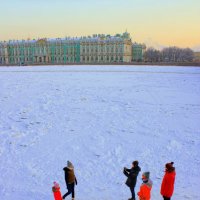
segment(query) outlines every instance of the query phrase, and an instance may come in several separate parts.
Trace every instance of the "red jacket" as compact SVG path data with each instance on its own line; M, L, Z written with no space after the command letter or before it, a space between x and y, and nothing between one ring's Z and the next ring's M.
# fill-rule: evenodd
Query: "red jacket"
M163 179L161 186L161 192L160 190L161 195L169 198L172 196L174 189L174 185L176 173L175 171L169 172L166 171L164 176Z
M150 191L151 192L152 185L152 181L150 180L146 183L142 183L141 187L140 185L140 191L136 194L138 194L140 200L150 200L151 195Z
M62 200L61 191L60 193L60 188L58 188L52 187L52 189L54 197L55 200Z

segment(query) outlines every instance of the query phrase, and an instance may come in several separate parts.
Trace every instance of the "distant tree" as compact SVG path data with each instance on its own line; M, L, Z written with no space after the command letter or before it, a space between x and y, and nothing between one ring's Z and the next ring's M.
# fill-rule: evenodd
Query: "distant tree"
M171 47L165 48L161 51L155 49L151 47L152 48L148 48L146 52L144 54L144 58L146 62L192 62L194 59L194 52L189 48L185 48Z
M159 62L161 57L161 55L160 51L157 50L153 48L150 48L146 50L144 54L144 58L146 62Z
M187 49L183 49L183 52L184 62L192 62L193 61L195 56L194 55L193 49L192 51L190 48L185 48Z

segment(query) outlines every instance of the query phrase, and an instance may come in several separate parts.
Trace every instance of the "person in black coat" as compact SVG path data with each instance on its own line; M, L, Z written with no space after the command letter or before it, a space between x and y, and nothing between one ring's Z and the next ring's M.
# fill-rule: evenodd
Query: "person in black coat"
M126 184L130 189L132 196L129 200L135 200L135 188L137 180L137 177L139 173L141 170L141 168L137 165L139 164L138 161L133 161L132 166L132 168L131 169L127 169L125 166L123 172L127 177Z
M71 194L72 196L72 200L74 200L75 196L75 189L74 191L75 183L77 186L77 180L74 173L74 168L73 164L69 161L67 163L67 167L63 168L63 169L65 173L65 180L68 191L65 195L63 195L62 199L65 199L65 197Z

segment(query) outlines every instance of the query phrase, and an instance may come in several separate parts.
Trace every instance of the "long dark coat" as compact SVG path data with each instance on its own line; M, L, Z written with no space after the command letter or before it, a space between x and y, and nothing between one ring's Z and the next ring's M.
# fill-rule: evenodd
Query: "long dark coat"
M66 185L74 183L76 183L77 186L77 180L75 176L74 171L73 169L68 169L70 168L67 167L63 168L63 169L65 173L65 179Z
M139 173L141 170L142 169L138 166L134 166L136 167L132 167L131 169L126 169L125 167L123 173L128 177L126 181L126 185L131 188L134 188L136 184L137 180L137 177Z

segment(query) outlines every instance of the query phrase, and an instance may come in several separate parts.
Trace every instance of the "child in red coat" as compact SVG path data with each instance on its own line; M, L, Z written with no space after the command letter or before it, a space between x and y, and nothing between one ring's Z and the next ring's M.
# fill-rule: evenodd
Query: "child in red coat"
M174 190L175 176L176 176L175 167L173 167L173 162L169 163L168 162L165 166L166 170L165 169L165 174L162 181L161 188L160 192L163 197L164 200L170 200Z
M142 175L142 180L143 182L141 186L140 187L140 191L136 194L138 194L140 200L150 200L151 194L152 185L152 181L149 179L150 173L151 172L144 172Z
M52 190L54 195L54 199L57 200L62 200L61 192L60 191L60 187L58 183L54 182L54 187L53 185Z

